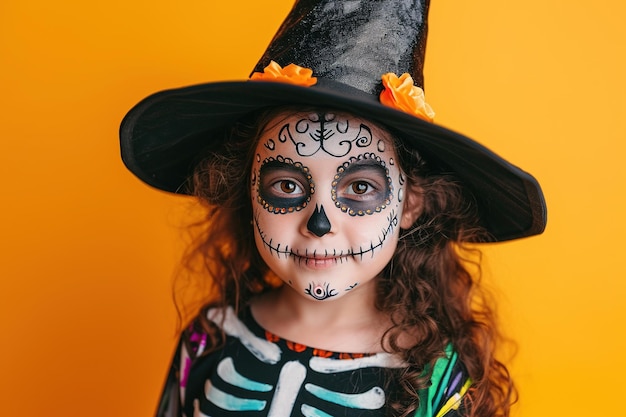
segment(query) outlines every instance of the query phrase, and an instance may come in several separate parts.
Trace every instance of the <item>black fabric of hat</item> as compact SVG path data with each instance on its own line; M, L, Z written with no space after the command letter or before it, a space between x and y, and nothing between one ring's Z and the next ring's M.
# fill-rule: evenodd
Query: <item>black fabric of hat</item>
M295 5L253 71L262 71L272 60L283 66L292 63L312 70L318 82L310 87L263 81L242 81L209 83L159 92L146 98L129 111L122 123L120 131L122 158L127 167L142 181L161 190L178 193L193 169L192 164L202 150L223 139L223 135L213 135L249 113L266 107L290 105L312 106L342 110L386 126L408 146L416 148L428 162L442 171L454 173L475 197L481 218L481 224L490 234L494 242L540 234L546 226L546 206L540 186L534 177L508 162L480 144L458 133L380 103L381 75L390 72L397 74L410 73L418 86L423 86L423 66L427 28L428 0L299 0Z

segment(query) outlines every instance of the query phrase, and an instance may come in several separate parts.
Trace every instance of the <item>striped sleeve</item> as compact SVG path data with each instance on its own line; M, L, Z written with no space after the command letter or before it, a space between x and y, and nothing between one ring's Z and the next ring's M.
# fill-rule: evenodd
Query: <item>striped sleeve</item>
M181 335L177 347L174 353L157 408L156 417L181 417L183 414L182 410L185 399L185 395L187 382L193 361L202 354L206 347L207 339L207 335L202 330L200 325L195 320Z
M458 359L458 355L453 349L451 345L447 345L445 353L447 355L437 360L434 366L431 379L432 384L429 388L420 393L420 406L414 417L460 417L464 416L462 401L463 397L467 392L471 385L471 380L464 365Z

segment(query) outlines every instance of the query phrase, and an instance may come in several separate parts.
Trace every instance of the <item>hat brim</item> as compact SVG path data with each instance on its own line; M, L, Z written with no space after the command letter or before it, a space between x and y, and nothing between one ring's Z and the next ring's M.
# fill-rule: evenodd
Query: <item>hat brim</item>
M538 234L544 231L546 223L546 206L541 188L534 177L508 162L477 142L451 130L383 105L373 96L343 84L328 80L321 80L313 87L304 87L274 82L240 81L210 83L159 92L148 97L131 109L122 122L120 131L122 158L128 169L144 182L163 191L180 193L201 151L210 147L212 141L222 140L223 136L211 135L253 111L273 106L298 105L322 107L345 111L383 125L393 131L407 146L415 148L432 164L447 172L454 173L475 197L483 227L489 232L492 241L504 241Z

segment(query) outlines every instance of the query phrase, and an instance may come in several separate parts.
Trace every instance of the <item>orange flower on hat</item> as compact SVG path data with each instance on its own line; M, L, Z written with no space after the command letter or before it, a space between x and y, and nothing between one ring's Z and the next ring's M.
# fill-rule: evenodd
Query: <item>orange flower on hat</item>
M310 69L301 67L292 63L282 68L279 64L272 60L269 65L264 68L263 72L254 72L250 78L250 80L259 81L271 81L303 86L311 86L317 83L317 77L312 77L313 71Z
M433 121L435 114L431 107L426 103L423 89L414 85L414 82L410 74L404 73L399 77L393 73L387 73L381 76L384 88L379 97L382 104L402 111L413 115L429 122Z

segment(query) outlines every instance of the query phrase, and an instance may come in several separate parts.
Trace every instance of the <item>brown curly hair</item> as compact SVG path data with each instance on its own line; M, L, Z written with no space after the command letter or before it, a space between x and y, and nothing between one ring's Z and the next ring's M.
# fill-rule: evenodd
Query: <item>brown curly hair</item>
M496 347L501 338L498 332L493 304L480 284L480 250L460 242L476 242L485 239L486 233L478 226L478 215L471 195L457 178L430 167L416 150L407 148L396 138L396 147L401 166L413 187L421 193L424 207L413 227L402 231L395 254L378 281L376 307L390 316L394 325L385 333L386 349L402 356L410 366L398 377L402 392L392 399L388 414L395 416L410 416L419 406L418 390L428 387L430 375L425 370L432 368L436 360L443 356L446 344L453 345L472 380L472 387L465 396L461 410L468 417L508 416L511 404L516 400L516 391L506 366L495 358ZM182 323L196 315L200 306L232 306L237 313L252 297L281 285L262 260L257 251L250 222L252 215L249 174L256 141L270 120L286 109L274 108L255 113L239 121L226 131L218 146L207 151L197 165L188 184L189 193L196 196L202 208L202 217L191 225L193 241L186 253L174 290ZM203 325L210 335L214 350L219 348L223 335L217 327L205 320ZM412 339L409 347L399 341L401 336L411 335ZM296 112L314 110L297 108ZM205 284L199 291L198 284Z

